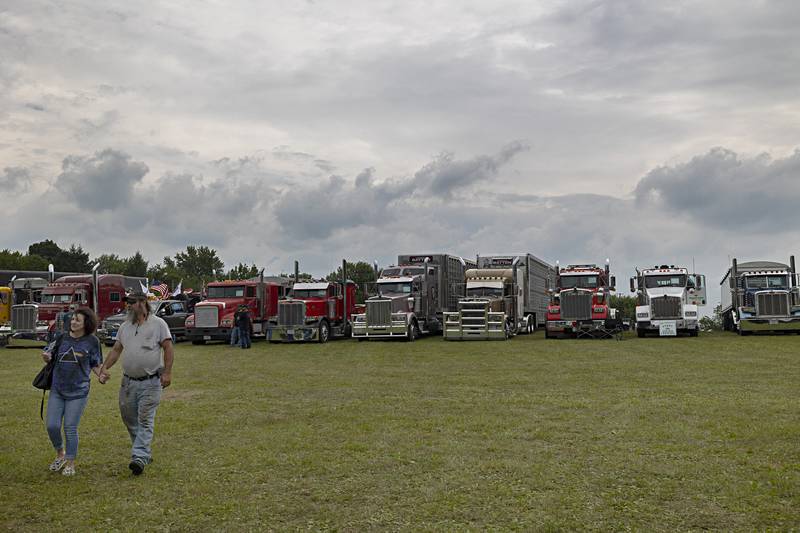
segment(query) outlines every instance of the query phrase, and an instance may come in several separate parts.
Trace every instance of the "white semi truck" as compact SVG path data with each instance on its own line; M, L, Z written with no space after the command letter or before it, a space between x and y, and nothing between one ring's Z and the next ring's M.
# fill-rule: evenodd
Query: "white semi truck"
M682 334L697 336L699 331L699 307L706 305L706 284L704 275L690 274L687 268L670 265L657 265L652 268L640 270L636 268L637 276L630 278L630 290L637 293L636 320L636 329L639 337L644 337L651 333L660 336L675 336Z

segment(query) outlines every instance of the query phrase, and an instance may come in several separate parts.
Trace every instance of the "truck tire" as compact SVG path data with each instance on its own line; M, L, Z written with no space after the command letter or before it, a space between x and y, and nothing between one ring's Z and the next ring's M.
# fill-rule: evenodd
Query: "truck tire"
M412 323L408 326L407 333L406 342L414 342L420 335L418 324L413 320Z
M640 338L645 338L646 336L646 331L643 329L641 329L637 328L637 336Z
M697 329L692 329L694 330L690 330L690 336L693 337L698 337L699 335L699 330Z
M322 320L319 325L318 338L318 343L326 343L329 339L330 333L330 329L328 324L326 320Z

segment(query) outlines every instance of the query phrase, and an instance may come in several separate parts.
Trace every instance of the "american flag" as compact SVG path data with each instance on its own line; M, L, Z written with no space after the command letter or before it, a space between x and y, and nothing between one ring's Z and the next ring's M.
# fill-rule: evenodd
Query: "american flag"
M151 286L151 290L154 294L156 293L160 294L160 298L163 299L169 294L169 290L167 284L162 282L162 283L155 285Z

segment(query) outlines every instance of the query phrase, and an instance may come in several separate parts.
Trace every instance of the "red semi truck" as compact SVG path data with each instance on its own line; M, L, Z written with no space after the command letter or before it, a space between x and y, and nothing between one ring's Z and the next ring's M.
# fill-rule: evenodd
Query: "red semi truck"
M334 282L326 281L294 283L290 298L278 301L278 314L270 322L267 334L270 343L310 341L324 343L333 338L349 337L351 333L352 318L356 305L356 283L346 279L346 264L343 260L342 270L343 280ZM295 261L295 279L298 279L299 264Z
M603 268L593 264L570 265L562 269L556 266L556 288L552 292L550 305L548 306L545 337L551 338L587 336L592 337L606 337L619 327L615 309L609 306L611 292L615 287L615 277L610 275L609 260Z
M189 315L186 320L186 334L193 344L203 344L208 341L217 340L227 341L234 326L234 315L240 305L245 305L249 310L255 336L265 334L269 318L277 315L279 299L283 298L289 287L289 279L273 278L267 282L261 277L257 279L213 282L207 285L207 299L195 305L194 314Z

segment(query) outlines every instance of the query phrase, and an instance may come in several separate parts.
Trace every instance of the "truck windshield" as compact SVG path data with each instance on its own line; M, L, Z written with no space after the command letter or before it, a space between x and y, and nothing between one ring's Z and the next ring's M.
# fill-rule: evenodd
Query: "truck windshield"
M71 303L73 296L72 294L42 294L41 303L48 304L52 304Z
M678 275L654 275L645 277L645 282L646 288L678 287L685 287L686 285L687 276L682 274Z
M298 299L319 298L325 298L327 295L327 289L297 289L293 291L293 297Z
M229 298L244 297L245 290L243 286L226 286L224 287L208 287L208 298Z
M562 289L566 289L578 287L579 288L588 288L593 289L598 287L598 275L588 275L586 276L562 276L560 279Z
M411 294L411 282L383 282L378 284L378 288L381 293L388 293Z
M765 276L746 276L747 284L747 288L754 289L784 289L788 288L788 283L787 276L783 275L769 275Z
M467 297L503 297L503 289L498 287L467 287Z

